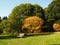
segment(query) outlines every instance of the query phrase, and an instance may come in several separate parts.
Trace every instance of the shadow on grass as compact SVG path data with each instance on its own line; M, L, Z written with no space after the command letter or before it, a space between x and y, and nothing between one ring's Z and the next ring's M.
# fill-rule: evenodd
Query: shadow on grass
M7 36L1 35L0 38L0 40L5 39L14 39L18 37L15 36L11 36L5 35Z
M29 34L28 32L28 34L24 36L24 38L37 36L45 36L53 34L55 32L43 32L45 33L35 34ZM5 35L7 36L1 35L0 36L0 40L5 39L14 39L19 38L17 36L13 36Z
M45 36L54 34L54 32L42 32L44 33L36 34L28 34L24 37L28 37L37 36Z

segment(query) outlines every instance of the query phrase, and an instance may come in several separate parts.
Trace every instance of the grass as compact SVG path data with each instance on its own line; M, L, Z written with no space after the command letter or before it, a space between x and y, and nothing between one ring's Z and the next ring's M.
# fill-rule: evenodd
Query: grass
M54 32L56 33L47 34L43 34L37 35L27 36L24 38L17 38L14 36L9 36L5 35L4 37L4 35L0 35L0 45L60 45L60 32Z

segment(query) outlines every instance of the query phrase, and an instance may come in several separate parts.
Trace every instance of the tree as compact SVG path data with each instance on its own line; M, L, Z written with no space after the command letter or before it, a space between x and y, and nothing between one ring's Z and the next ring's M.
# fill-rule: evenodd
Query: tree
M46 14L47 20L51 22L52 21L59 20L60 18L60 0L54 0L50 3L52 4L48 4L50 5L48 6Z
M10 14L8 19L11 25L11 27L12 29L17 31L20 32L22 27L22 21L26 18L30 16L36 16L36 15L40 17L43 17L44 13L43 9L38 5L36 5L36 6L28 3L26 4L22 4L18 6L17 6L12 10L11 14Z
M38 33L42 32L42 31L41 27L42 29L43 20L40 18L36 16L32 16L27 18L23 21L23 24L22 29L24 33Z
M10 22L12 31L14 30L19 32L21 24L20 15L19 10L19 6L16 6L12 11L12 12L9 16L8 21Z
M1 25L2 20L0 16L0 35L3 31Z
M8 20L2 20L1 24L0 25L1 30L2 28L3 33L9 33L10 29L10 22L9 24Z
M1 24L0 25L0 34L4 33L3 32L3 30Z
M0 24L2 20L0 16Z
M54 0L47 6L49 7L45 8L45 19L47 20L47 24L50 28L52 30L54 29L52 28L55 21L60 20L60 0Z
M3 20L7 20L7 16L5 16L4 15Z

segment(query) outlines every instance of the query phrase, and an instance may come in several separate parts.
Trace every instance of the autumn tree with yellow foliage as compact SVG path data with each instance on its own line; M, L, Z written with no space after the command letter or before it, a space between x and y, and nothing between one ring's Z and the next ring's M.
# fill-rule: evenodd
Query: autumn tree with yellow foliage
M42 29L43 20L40 18L36 16L31 16L33 17L29 17L25 19L24 18L22 29L24 33L38 33L42 32L42 31L41 27Z

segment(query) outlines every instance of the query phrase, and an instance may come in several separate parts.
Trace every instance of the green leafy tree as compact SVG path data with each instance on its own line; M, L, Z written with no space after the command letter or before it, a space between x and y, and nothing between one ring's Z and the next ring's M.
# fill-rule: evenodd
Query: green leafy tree
M0 16L0 24L2 20Z
M1 30L2 28L3 33L9 33L10 29L10 22L9 24L8 20L3 20L0 25Z
M8 19L11 25L11 27L12 29L17 31L20 32L21 32L22 24L23 19L24 19L30 16L38 16L42 18L44 14L44 12L42 8L43 7L41 7L38 5L34 5L27 3L26 4L22 4L18 6L17 6L12 10L11 14L10 14Z
M19 24L21 24L20 19L20 17L19 6L16 6L12 11L12 13L10 14L8 19L11 25L12 31L15 30L16 32L16 29L19 33L20 27L21 25Z
M1 25L2 20L0 16L0 35L3 31Z
M52 31L54 29L52 28L55 21L60 20L60 0L54 0L47 6L49 7L45 8L45 19L48 21L46 22L48 26L49 26Z
M47 7L46 17L48 21L52 21L59 20L60 18L60 0L54 0L50 3L52 4L49 4L48 9Z
M1 24L0 25L0 34L4 33L3 32L3 30Z

